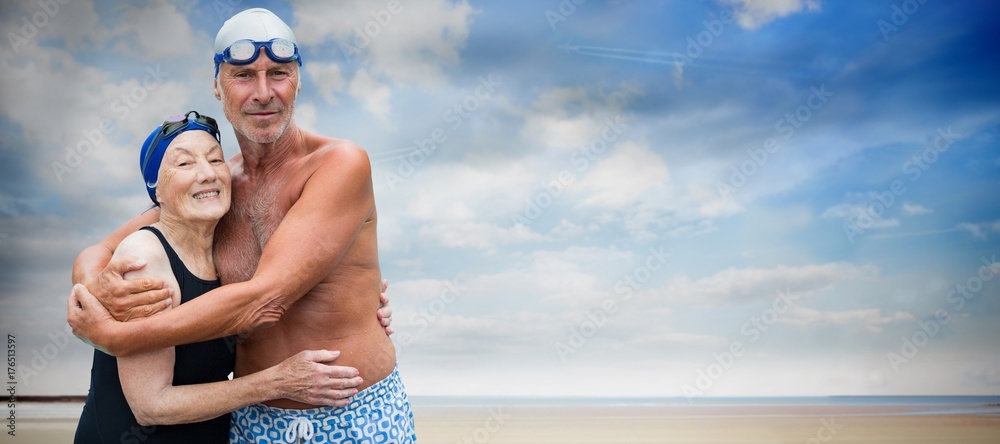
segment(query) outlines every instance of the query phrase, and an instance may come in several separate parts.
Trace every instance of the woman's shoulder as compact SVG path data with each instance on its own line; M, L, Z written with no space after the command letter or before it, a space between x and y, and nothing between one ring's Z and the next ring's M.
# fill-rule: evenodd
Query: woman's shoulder
M167 261L166 253L158 237L150 231L140 229L124 238L118 246L114 253L115 258L136 257L134 258L145 260L150 263L155 262Z
M149 278L160 279L169 287L173 289L174 305L179 305L181 301L180 293L172 267L170 258L157 236L152 231L140 229L124 238L113 254L113 259L119 259L132 261L137 259L146 261L146 266L132 271L126 272L123 277L127 279Z

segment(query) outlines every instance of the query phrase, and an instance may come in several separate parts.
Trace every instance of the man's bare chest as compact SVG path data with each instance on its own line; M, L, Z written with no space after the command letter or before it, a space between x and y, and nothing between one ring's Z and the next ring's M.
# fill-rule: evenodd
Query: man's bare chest
M220 221L216 230L214 249L217 271L225 284L249 280L255 272L258 262L266 244L280 224L290 206L287 197L286 182L279 180L271 180L257 184L235 181L232 188L232 201L230 210Z

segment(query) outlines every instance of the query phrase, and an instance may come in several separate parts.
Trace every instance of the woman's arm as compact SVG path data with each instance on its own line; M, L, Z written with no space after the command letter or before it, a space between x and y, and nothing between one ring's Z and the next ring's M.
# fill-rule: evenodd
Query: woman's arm
M113 254L121 242L128 236L144 226L151 225L159 220L159 212L153 209L148 209L132 219L96 244L86 248L75 259L72 272L72 284L83 283L96 278L112 259Z
M125 274L143 268L146 263L133 257L113 256L120 243L127 237L142 227L153 224L159 220L159 210L149 209L126 223L100 242L85 249L78 255L73 265L72 280L74 284L83 284L93 293L117 320L126 321L138 319L160 311L169 303L170 294L163 281L155 279L140 279L129 281L122 279Z
M174 347L118 358L119 374L125 396L139 424L145 426L157 424L167 425L206 421L244 406L273 399L286 398L314 405L345 406L350 402L346 398L358 392L355 388L343 389L339 387L343 381L336 378L351 377L338 374L343 367L328 366L340 353L322 350L301 352L270 368L232 380L201 384L173 386Z
M173 370L175 362L175 349L170 347L118 358L119 375L123 391L131 409L141 425L190 423L212 419L243 406L273 399L286 398L314 405L344 406L349 402L346 398L358 392L353 387L361 384L357 368L327 365L339 357L339 352L321 351L303 351L277 365L253 374L227 381L191 385L173 386ZM113 256L133 256L148 262L145 268L127 273L126 279L151 278L164 280L166 286L175 289L174 305L180 305L179 291L165 252L157 238L152 233L141 231L124 238Z

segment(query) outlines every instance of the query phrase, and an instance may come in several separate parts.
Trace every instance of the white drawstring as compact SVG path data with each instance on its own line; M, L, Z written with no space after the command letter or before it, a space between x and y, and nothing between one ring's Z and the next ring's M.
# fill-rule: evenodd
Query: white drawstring
M285 437L286 441L291 444L297 444L300 437L305 442L310 442L314 433L314 429L312 424L307 417L300 416L292 419L289 423L287 430L286 428Z

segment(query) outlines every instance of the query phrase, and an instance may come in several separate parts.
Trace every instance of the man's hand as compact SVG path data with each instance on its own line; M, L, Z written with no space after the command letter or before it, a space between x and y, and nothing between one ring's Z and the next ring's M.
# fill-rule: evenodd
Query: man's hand
M383 279L382 284L382 288L380 298L380 308L377 312L377 316L387 335L391 335L394 331L390 325L392 320L392 309L389 303L389 299L385 292L387 291L388 285L388 280Z
M67 321L72 328L73 334L85 342L106 353L111 354L102 344L94 342L107 324L115 322L109 313L99 302L82 284L75 284L72 290L68 302L68 310Z
M123 276L129 272L141 269L146 266L146 261L133 257L129 257L122 260L113 260L107 266L97 277L84 283L87 289L95 296L114 319L124 322L150 316L155 313L170 305L170 289L166 288L162 280L149 278L125 280Z

